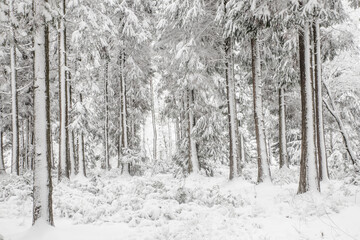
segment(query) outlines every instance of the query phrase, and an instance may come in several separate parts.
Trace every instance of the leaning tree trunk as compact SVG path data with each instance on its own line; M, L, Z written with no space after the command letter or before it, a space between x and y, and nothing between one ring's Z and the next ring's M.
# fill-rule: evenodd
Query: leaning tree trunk
M319 21L320 20L316 19L313 25L314 48L315 74L315 87L316 111L317 141L319 169L319 179L326 181L329 179L328 169L328 165L326 153L325 139L324 134L323 116L322 95L322 70L321 57L320 34Z
M280 164L280 168L284 167L289 167L289 165L287 153L286 132L286 126L285 107L284 90L284 86L280 86L279 89L279 146Z
M10 0L9 5L10 21L11 29L10 27L11 39L10 55L11 69L11 85L12 107L12 152L11 173L19 175L20 171L19 162L19 134L18 111L18 106L17 85L16 62L15 30L14 19L13 0Z
M347 131L338 113L336 106L334 102L331 94L330 91L325 82L324 81L324 86L328 94L330 102L330 106L326 101L323 101L326 107L336 121L338 125L343 138L344 143L349 156L354 166L358 166L358 162L357 161L356 156L351 146Z
M315 132L314 126L313 103L313 87L311 82L310 61L310 46L309 27L309 23L305 21L303 30L299 30L299 43L300 69L301 91L302 115L302 140L301 149L300 176L298 192L300 194L309 191L320 191L320 188L316 161L314 136Z
M65 17L65 0L62 0L60 6L61 10L61 14L59 24L59 48L58 52L59 58L59 78L60 82L59 87L60 118L60 139L59 150L58 173L58 180L61 181L64 177L69 178L69 169L68 162L69 164L68 153L68 135L67 131L68 121L68 114L67 107L68 109L67 100L67 92L66 69L66 37L64 17Z
M261 75L260 54L258 41L256 36L251 39L252 61L253 92L254 112L255 123L256 137L257 144L258 164L258 183L267 181L271 181L271 177L270 173L269 162L267 158L266 147L265 135L264 122L262 108Z
M37 19L37 24L34 37L35 65L34 100L34 128L35 150L34 169L33 192L33 224L40 222L46 222L51 225L54 225L53 219L52 202L52 189L50 145L50 121L49 76L49 50L48 27L43 14L47 2L43 0L35 0L35 19Z

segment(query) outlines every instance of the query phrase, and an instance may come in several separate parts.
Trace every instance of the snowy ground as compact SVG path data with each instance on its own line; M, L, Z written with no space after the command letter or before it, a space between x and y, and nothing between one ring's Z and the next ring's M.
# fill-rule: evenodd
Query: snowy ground
M30 229L32 208L31 191L31 176L19 177L12 176L0 179L0 233L6 240L23 239L95 240L104 239L110 240L123 239L226 239L272 239L276 240L307 239L360 239L360 187L346 184L341 181L334 181L322 186L322 194L297 195L296 170L281 172L273 172L273 176L280 176L274 179L274 184L264 184L256 185L248 181L239 179L229 183L224 175L212 178L200 176L192 176L186 179L175 179L170 175L160 175L144 177L118 177L119 173L116 169L105 175L70 181L54 185L54 204L55 228Z

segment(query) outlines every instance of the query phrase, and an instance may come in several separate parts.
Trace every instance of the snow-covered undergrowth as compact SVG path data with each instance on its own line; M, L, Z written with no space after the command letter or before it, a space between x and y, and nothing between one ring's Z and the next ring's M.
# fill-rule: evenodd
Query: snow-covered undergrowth
M116 168L108 173L94 173L86 179L76 179L54 184L53 203L56 229L49 234L68 236L64 239L99 239L94 231L109 227L108 231L116 234L111 238L100 238L104 239L163 239L304 239L360 239L360 230L358 226L360 218L360 190L358 186L346 184L340 181L332 181L322 185L322 194L310 193L296 196L297 188L296 170L273 170L273 184L266 183L257 185L245 180L239 179L229 182L224 175L211 178L196 175L183 179L175 179L170 175L158 175L150 177L122 177ZM16 239L17 232L26 230L31 224L32 205L31 192L31 175L22 177L9 176L0 179L0 233L7 239ZM13 226L6 228L6 222ZM69 232L77 233L70 236Z

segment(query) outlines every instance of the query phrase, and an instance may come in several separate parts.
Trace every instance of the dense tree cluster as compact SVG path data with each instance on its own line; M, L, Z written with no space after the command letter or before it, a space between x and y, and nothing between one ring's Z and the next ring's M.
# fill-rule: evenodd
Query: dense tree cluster
M355 70L341 61L340 56L354 48L354 36L346 29L339 35L333 27L347 21L344 7L359 7L358 1L320 0L267 1L253 0L236 1L232 0L162 0L108 0L104 1L86 0L6 0L0 3L0 174L6 174L8 168L11 173L19 175L33 170L34 178L34 223L41 219L53 225L52 208L52 176L56 175L58 180L79 176L86 177L89 169L100 168L107 170L120 167L122 174L139 175L150 169L154 172L166 171L178 176L201 173L210 176L225 166L229 166L228 179L244 176L244 169L255 162L258 169L257 183L271 182L271 166L277 165L281 168L300 166L299 192L320 191L320 181L328 181L332 169L351 170L351 174L359 174L360 132L353 129L360 129L359 89L349 87L359 83L348 76L356 75ZM147 149L145 124L151 114L152 149ZM338 161L344 157L349 161Z

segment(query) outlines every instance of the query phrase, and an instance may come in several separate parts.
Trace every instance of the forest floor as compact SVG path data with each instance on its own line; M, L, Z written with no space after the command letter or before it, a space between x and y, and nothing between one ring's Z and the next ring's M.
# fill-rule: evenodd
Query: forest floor
M191 176L185 179L176 179L171 175L160 175L139 177L121 176L118 170L114 169L107 173L92 174L86 179L76 179L54 184L53 201L55 228L47 227L31 228L32 205L31 190L31 175L27 174L23 177L10 176L0 177L0 234L7 240L23 239L72 240L94 240L104 239L108 240L127 239L174 239L179 240L222 239L226 240L237 239L247 240L254 239L280 240L305 239L360 239L360 187L344 181L334 180L322 185L321 194L311 193L297 195L297 169L287 170L273 170L273 183L255 184L250 180L239 179L229 182L224 174L215 177Z

